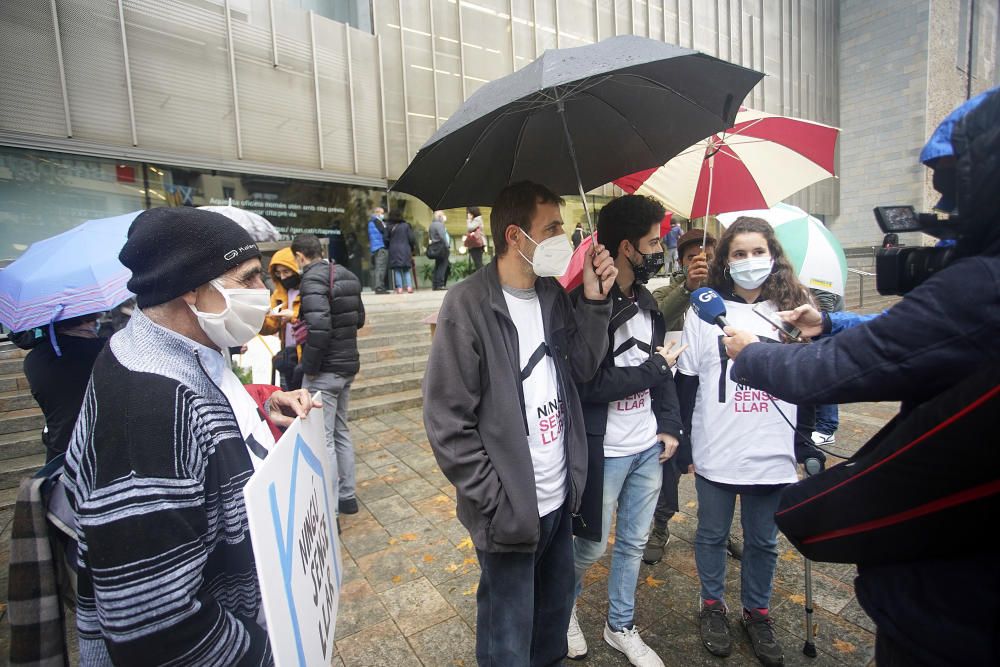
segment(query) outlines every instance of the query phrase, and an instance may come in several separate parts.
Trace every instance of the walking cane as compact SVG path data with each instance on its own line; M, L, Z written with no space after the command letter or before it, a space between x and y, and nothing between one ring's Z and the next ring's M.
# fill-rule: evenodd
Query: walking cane
M803 648L803 654L811 658L815 658L817 654L815 638L818 634L818 627L813 625L813 607L811 562L808 558L804 558L805 598L805 633L806 638ZM807 476L815 475L823 470L823 466L819 459L813 458L807 458L804 463L803 467Z

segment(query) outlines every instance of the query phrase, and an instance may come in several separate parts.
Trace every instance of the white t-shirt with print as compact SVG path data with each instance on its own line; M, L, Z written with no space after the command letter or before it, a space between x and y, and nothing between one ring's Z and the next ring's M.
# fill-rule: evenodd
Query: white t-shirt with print
M728 361L724 381L721 376L722 361L726 351L720 351L719 338L724 335L718 326L708 324L692 313L685 318L682 343L689 345L678 360L678 373L700 378L691 427L692 454L697 473L712 481L729 484L772 484L793 483L797 481L792 428L782 417L767 393L737 383L731 379L732 361ZM733 327L772 339L778 335L768 323L752 311L752 305L726 300L727 320ZM787 418L795 424L797 408L789 403L775 399L777 405ZM720 380L725 382L724 402L720 402ZM771 303L763 305L771 313L776 312Z
M656 441L657 425L651 402L651 391L647 388L633 395L609 403L606 430L604 441L604 456L611 458L633 455L649 449ZM652 318L650 312L640 309L638 313L619 326L614 335L613 342L614 366L619 367L632 367L639 366L650 358L652 335Z
M517 290L517 296L504 289L504 296L509 312L518 332L519 356L526 423L528 427L528 442L533 465L539 516L545 516L563 505L566 494L566 460L563 440L564 408L559 392L555 363L545 343L542 315L539 301L533 290Z

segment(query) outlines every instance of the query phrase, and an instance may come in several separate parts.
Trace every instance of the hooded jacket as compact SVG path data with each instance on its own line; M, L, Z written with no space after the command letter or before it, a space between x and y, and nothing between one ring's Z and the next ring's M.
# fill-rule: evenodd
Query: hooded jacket
M300 275L300 269L295 261L294 256L290 248L286 247L278 250L273 256L268 267L274 286L274 290L271 295L271 307L272 311L280 305L284 310L289 307L288 292L276 275L276 267L282 266L294 271L296 275ZM261 331L261 335L269 335L278 334L282 347L286 346L285 338L287 321L273 314L268 314ZM301 291L291 303L291 309L293 313L292 321L298 320L301 301ZM298 354L301 356L301 349Z
M749 345L732 366L734 378L794 403L815 404L867 401L901 401L901 416L950 389L988 363L1000 363L996 334L1000 327L1000 210L994 205L1000 186L1000 93L996 93L958 123L951 137L959 158L957 163L959 211L970 227L959 243L961 258L930 277L881 316L808 345ZM912 562L860 567L855 586L862 607L888 637L931 665L1000 664L1000 602L995 593L1000 587L1000 560L989 538L988 518L980 551L956 553L950 558L927 559L915 552ZM942 450L942 465L975 466L977 461L953 460ZM983 433L982 447L996 446L996 433Z
M424 383L424 421L431 447L443 472L457 489L457 517L468 530L477 549L487 552L534 552L539 541L539 521L534 472L527 436L518 349L518 333L508 310L494 261L448 291L440 310ZM554 278L538 278L534 287L541 306L545 339L554 360L560 392L565 404L563 440L566 452L566 484L570 512L577 512L587 475L587 450L583 414L575 383L590 381L605 353L611 302L585 300L580 293L571 299Z
M300 287L301 304L300 316L308 324L308 336L302 348L301 361L305 375L313 375L323 372L330 372L346 377L353 377L358 372L360 365L357 341L357 330L365 325L365 312L361 297L362 286L357 277L343 266L330 263L326 260L319 260L304 268ZM333 293L329 290L333 271Z
M683 435L678 401L671 370L663 357L655 353L655 348L663 345L666 331L663 318L652 295L643 285L636 283L633 287L636 299L635 303L623 294L616 283L610 291L612 310L606 341L606 353L595 376L590 381L577 385L582 403L588 443L588 476L580 510L582 520L574 523L574 534L593 541L601 541L602 530L604 480L603 476L604 448L609 404L649 388L651 396L652 409L657 423L657 432L672 435L680 441ZM651 356L640 365L631 367L615 366L613 343L616 330L641 310L647 311L651 315L653 327Z

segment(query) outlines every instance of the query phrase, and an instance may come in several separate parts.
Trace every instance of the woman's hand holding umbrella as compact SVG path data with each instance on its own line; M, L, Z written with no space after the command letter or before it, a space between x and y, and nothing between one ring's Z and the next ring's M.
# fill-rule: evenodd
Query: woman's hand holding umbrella
M583 264L583 275L584 297L591 300L600 301L605 300L618 275L618 271L607 249L601 244L593 244L587 249L586 260Z

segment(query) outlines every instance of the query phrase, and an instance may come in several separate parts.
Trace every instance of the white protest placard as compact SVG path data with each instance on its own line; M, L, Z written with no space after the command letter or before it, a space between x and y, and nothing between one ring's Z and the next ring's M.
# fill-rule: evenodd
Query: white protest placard
M322 408L314 408L306 420L296 419L244 487L245 502L270 642L277 667L329 665L334 652L333 639L341 585L342 568L333 502L336 498L334 478L326 449Z

